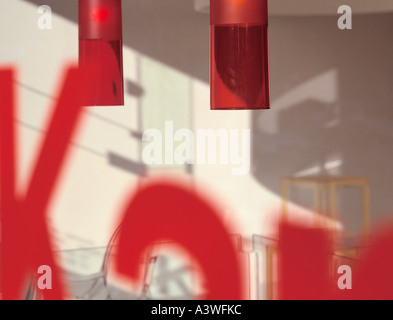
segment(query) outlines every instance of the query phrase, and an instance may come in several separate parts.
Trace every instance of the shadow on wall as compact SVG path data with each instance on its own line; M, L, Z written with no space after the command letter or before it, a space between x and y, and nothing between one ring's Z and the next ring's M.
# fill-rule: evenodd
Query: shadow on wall
M393 157L393 41L391 35L393 28L393 14L388 14L353 16L353 30L338 30L336 17L272 17L269 22L271 87L272 109L268 111L252 111L252 173L260 183L275 193L280 194L279 182L281 177L298 174L335 174L370 178L372 219L375 220L393 211L393 172L390 168ZM209 83L209 16L193 11L192 0L125 0L123 6L124 44L140 53L202 81ZM53 1L49 2L54 12L77 23L77 1ZM42 4L40 0L25 0L38 6Z
M337 27L337 17L274 18L270 20L270 58L272 109L267 112L252 112L252 127L253 173L260 183L266 186L274 192L280 194L279 177L297 175L325 175L332 174L365 177L370 179L372 221L381 218L386 214L393 214L393 170L390 169L393 157L393 41L391 35L393 28L393 14L380 14L382 15L353 16L353 30L340 31ZM358 211L353 219L360 220ZM359 195L355 201L360 202Z

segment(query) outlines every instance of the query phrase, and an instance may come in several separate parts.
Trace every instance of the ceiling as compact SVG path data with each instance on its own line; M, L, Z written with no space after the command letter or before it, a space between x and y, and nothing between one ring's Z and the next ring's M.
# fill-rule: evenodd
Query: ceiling
M307 16L330 15L337 15L337 9L342 5L350 5L353 14L360 14L383 13L393 12L393 0L268 0L269 8L269 15L286 16ZM199 11L208 12L208 0L194 0L196 9L198 5Z

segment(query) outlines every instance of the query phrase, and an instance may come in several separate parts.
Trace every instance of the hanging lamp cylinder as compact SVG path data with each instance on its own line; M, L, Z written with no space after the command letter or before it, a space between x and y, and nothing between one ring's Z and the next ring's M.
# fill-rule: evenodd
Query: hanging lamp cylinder
M267 0L210 0L210 74L211 96L211 109L215 110L236 109L242 110L253 109L270 109L269 84L268 45L268 15Z
M84 104L90 106L112 106L124 104L123 69L122 48L122 5L121 0L79 0L78 5L79 35L79 66L82 68L93 65L98 71L99 79L93 93Z

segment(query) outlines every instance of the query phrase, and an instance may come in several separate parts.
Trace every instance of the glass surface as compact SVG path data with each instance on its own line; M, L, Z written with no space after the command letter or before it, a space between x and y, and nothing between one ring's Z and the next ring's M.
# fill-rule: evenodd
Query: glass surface
M268 42L267 25L232 24L230 25L211 25L211 109L269 109L270 102L269 95L268 50Z
M97 106L100 105L124 105L123 80L122 55L122 41L109 41L89 39L79 41L80 54L79 57L79 65L82 67L88 63L95 62L97 67L100 80L85 105Z
M78 13L79 19L78 23L79 27L79 64L81 68L87 68L93 65L98 74L98 79L93 79L98 82L94 91L88 98L84 104L90 106L124 105L123 72L122 49L122 11L121 0L79 0Z

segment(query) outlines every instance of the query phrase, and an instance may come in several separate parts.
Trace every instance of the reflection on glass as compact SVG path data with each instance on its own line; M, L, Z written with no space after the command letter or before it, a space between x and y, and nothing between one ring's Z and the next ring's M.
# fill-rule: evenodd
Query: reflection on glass
M210 2L210 27L211 43L210 48L211 60L210 73L211 87L211 109L269 109L270 104L269 93L268 43L268 27L267 0L215 0Z
M265 109L269 108L269 90L267 36L267 25L248 25L236 24L238 25L212 26L211 29L212 53L211 76L212 89L211 94L212 109Z

